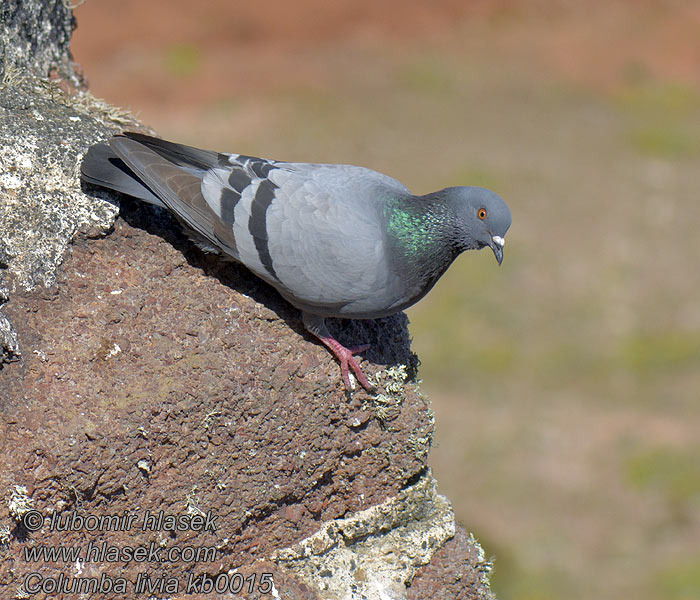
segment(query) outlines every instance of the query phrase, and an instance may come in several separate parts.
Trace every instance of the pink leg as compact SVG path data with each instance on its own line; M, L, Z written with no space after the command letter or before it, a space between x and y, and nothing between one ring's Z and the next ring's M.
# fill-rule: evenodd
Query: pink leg
M374 388L369 382L361 369L359 364L353 355L367 350L370 346L369 344L351 348L346 348L330 335L325 326L325 322L322 318L304 313L304 323L307 329L325 345L334 355L340 363L342 376L345 385L348 390L352 389L349 376L349 369L352 369L360 384L368 391L373 392Z
M340 363L343 380L347 389L352 389L349 376L349 367L353 371L359 382L367 391L372 391L373 389L353 355L366 350L370 347L368 344L352 348L347 348L342 345L332 337L319 337L320 341L331 350Z

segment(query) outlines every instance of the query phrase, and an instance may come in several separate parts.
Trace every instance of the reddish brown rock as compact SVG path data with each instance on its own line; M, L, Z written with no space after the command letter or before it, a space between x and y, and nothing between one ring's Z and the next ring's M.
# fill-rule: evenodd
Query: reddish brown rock
M453 542L454 522L449 504L437 494L426 464L433 431L433 416L410 378L416 367L404 314L378 321L330 323L332 331L345 345L373 344L362 363L367 375L378 376L383 395L374 398L361 389L347 396L334 358L304 332L298 312L242 267L201 253L186 239L170 216L150 207L124 200L116 222L115 198L79 188L78 164L88 146L124 125L125 116L73 88L71 96L29 72L2 80L0 94L0 421L0 589L2 597L56 597L64 586L112 585L111 597L147 594L157 597L228 598L239 591L251 597L270 597L263 575L270 574L281 597L307 599L362 593L378 598L382 584L413 597L421 590L443 589L450 597L479 598L489 593L478 548L459 533ZM239 582L242 576L255 585L249 590L214 591L187 585L194 579ZM37 20L71 29L62 8L60 23L41 7L58 6L58 0L29 0ZM80 555L29 556L45 548L80 551ZM397 557L373 572L374 551ZM74 587L65 597L80 597Z

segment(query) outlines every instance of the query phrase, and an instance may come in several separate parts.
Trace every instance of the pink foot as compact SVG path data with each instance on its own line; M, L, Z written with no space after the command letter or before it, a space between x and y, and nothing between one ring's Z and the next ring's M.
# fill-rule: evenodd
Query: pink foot
M342 377L347 390L352 390L349 374L351 368L360 384L369 392L374 392L375 388L370 384L353 355L365 351L371 346L369 344L351 348L346 348L330 335L326 327L325 322L323 317L305 312L302 315L304 324L308 331L321 341L334 355L340 362Z
M348 390L352 389L349 374L349 369L353 369L352 370L360 384L367 390L371 392L374 391L374 387L368 381L357 361L353 355L364 351L371 346L367 344L361 346L350 348L346 348L331 336L319 338L333 353L340 363L342 376L345 385Z

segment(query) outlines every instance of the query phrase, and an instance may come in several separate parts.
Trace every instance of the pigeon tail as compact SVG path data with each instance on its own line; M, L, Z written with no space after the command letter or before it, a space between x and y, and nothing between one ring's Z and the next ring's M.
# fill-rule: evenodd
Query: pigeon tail
M165 207L165 205L153 192L123 161L108 144L102 143L91 146L81 164L81 171L82 179L90 184L108 188L140 199L156 206Z
M350 382L349 369L351 369L359 382L369 393L375 393L375 388L369 382L367 378L364 374L359 364L353 355L367 350L371 346L367 344L356 347L347 348L330 335L327 329L324 318L304 312L302 316L306 329L322 342L334 355L340 363L342 376L346 389L350 391L353 387Z

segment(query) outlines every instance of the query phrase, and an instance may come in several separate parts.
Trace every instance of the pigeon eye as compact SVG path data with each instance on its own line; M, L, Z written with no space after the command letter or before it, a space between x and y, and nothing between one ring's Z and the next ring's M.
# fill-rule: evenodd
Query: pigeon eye
M487 214L487 212L485 208L480 208L478 211L478 217L480 220L484 220L486 218Z

